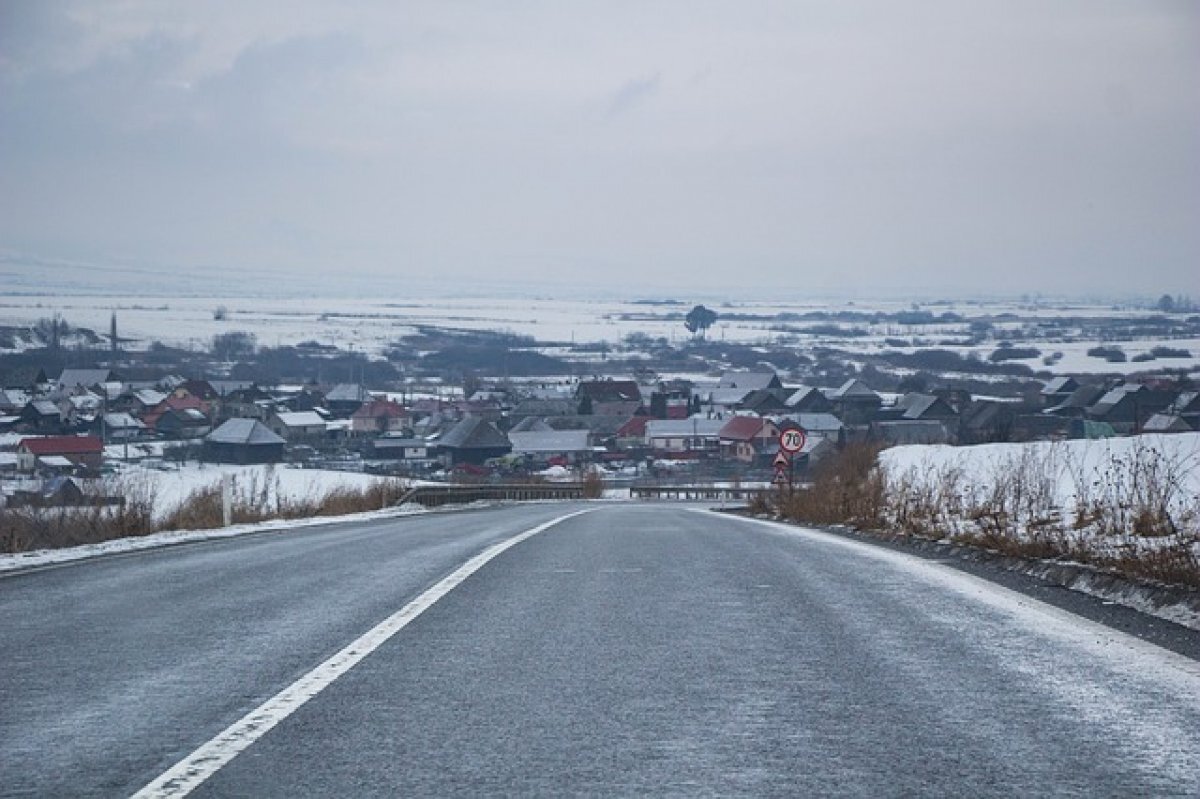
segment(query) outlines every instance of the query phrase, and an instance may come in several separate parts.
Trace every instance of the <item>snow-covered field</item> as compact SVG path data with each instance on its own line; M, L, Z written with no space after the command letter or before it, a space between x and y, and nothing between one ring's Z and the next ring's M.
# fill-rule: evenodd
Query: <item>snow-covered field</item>
M366 489L383 478L355 472L264 466L240 466L201 464L176 469L159 470L135 468L124 472L117 480L126 484L144 484L150 491L160 516L175 508L193 492L209 488L220 487L224 476L229 475L234 494L265 496L268 504L317 498L339 488Z
M1136 467L1153 463L1163 470L1158 476L1173 483L1174 511L1195 504L1200 496L1200 432L1167 435L1155 434L1097 440L1076 440L1019 444L990 444L956 447L945 445L916 445L895 447L881 452L880 463L892 479L907 479L933 486L948 474L961 474L960 485L965 489L982 491L1011 476L1015 470L1024 468L1028 478L1052 477L1049 500L1073 514L1082 499L1106 491L1139 488L1132 483L1145 475ZM1030 464L1036 466L1037 474L1030 473Z
M816 312L895 313L920 308L938 316L947 313L992 320L1000 335L1011 324L1016 341L1021 323L1004 321L1086 317L1118 320L1147 316L1147 309L1061 303L1052 306L1008 301L946 301L923 305L906 300L714 298L678 296L676 305L649 304L632 295L622 299L607 295L576 299L499 293L488 298L421 295L401 291L340 297L320 291L231 296L221 291L184 293L122 291L119 283L106 291L84 285L59 292L36 290L0 294L0 326L24 327L59 313L70 325L106 334L115 313L120 337L134 350L156 341L183 348L206 349L216 335L238 330L253 333L260 345L275 346L312 342L376 356L423 325L471 330L504 331L533 337L541 342L618 344L634 333L680 342L689 335L680 320L664 319L667 314L684 314L693 303L706 302L721 315L707 335L713 339L752 344L788 343L803 347L832 346L846 351L877 354L887 350L907 351L935 347L986 359L999 343L966 344L971 328L966 322L919 325L836 323L819 336L805 331L814 321L779 322L774 315ZM1035 369L1063 373L1097 372L1126 374L1153 368L1200 368L1200 339L1151 339L1119 342L1130 360L1117 364L1087 355L1087 350L1103 342L1095 338L1056 342L1029 342L1042 351L1038 357L1019 361ZM1164 344L1189 351L1189 357L1136 362L1131 359ZM1062 357L1048 366L1041 358L1057 353Z

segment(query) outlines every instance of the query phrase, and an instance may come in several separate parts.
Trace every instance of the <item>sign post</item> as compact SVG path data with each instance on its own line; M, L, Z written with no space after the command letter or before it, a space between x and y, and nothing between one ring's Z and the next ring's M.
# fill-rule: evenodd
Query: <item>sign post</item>
M786 429L780 432L779 439L780 450L774 462L776 467L777 477L782 474L783 465L780 460L786 461L787 475L786 480L790 492L794 487L794 465L795 457L803 448L806 442L806 432L799 427Z
M772 463L775 473L772 483L782 488L786 484L791 489L791 458L786 451L781 449L774 458Z

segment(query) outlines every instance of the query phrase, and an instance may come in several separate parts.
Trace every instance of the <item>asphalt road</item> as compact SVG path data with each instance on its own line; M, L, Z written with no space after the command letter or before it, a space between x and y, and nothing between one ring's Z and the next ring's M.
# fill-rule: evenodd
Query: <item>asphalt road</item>
M804 532L666 505L603 505L558 524L498 555L209 777L192 796L633 795L1200 796L1200 663L934 562L825 534ZM261 535L104 559L0 579L0 795L129 796L487 547L577 508L537 505Z

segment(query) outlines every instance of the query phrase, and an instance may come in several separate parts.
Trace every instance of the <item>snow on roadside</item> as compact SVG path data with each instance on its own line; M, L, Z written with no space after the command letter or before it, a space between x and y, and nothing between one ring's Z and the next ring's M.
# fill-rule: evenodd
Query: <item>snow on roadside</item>
M163 519L194 491L220 486L224 474L232 477L235 492L267 491L269 503L320 497L337 488L364 489L386 478L354 472L298 469L260 465L244 466L195 464L163 471L141 467L128 468L112 479L114 486L133 487L153 498L156 518ZM169 531L72 547L0 555L0 573L84 559L101 555L135 551L183 543L231 537L255 532L311 526L349 520L365 520L409 515L427 512L423 506L404 506L341 516L324 516L299 519L280 519L213 529ZM411 486L423 481L405 481Z
M1064 566L1073 572L1062 585L1200 630L1200 601L1176 597L1171 591L1121 579L1114 583L1104 564L1112 564L1121 575L1138 563L1152 576L1159 569L1188 568L1189 557L1200 557L1200 432L1170 435L1154 434L1112 439L967 446L904 446L884 451L879 457L893 494L898 523L913 524L947 538L981 533L1028 542L1059 540L1074 557L1030 562L1024 571L1037 574L1043 567ZM1100 571L1072 559L1100 565Z
M1182 499L1200 497L1200 432L1175 434L1152 434L1095 440L1077 440L1012 444L984 444L969 446L932 445L905 445L884 450L880 455L880 463L891 477L907 475L934 480L947 469L962 470L965 483L977 485L985 483L1020 461L1023 453L1031 453L1035 461L1046 461L1058 464L1057 499L1062 508L1073 509L1081 479L1090 483L1129 478L1127 474L1114 473L1112 466L1131 463L1140 454L1151 452L1161 455L1164 462L1175 466L1182 480L1178 494Z
M272 501L293 501L323 496L332 490L342 488L365 489L386 478L357 472L279 467L265 465L243 466L203 464L195 464L176 469L162 470L138 468L124 470L118 479L121 484L136 485L144 482L154 498L156 517L162 518L194 492L208 488L218 488L225 474L232 478L235 492L268 492Z
M405 506L342 516L326 516L301 519L283 519L204 530L184 530L163 532L59 549L46 549L13 554L0 554L0 574L21 570L93 558L98 556L125 553L180 544L226 538L274 530L290 529L336 523L352 520L369 520L422 514L428 512L423 506Z

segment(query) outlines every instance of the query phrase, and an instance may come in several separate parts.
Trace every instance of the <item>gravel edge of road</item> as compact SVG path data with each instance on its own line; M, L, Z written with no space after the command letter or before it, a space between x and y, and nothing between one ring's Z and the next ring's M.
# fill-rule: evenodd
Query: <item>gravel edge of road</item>
M1200 592L1177 587L1161 586L1093 569L1081 564L1024 559L950 542L863 531L846 526L803 525L763 516L755 517L788 525L813 529L861 542L909 553L977 576L1112 628L1117 629L1200 662ZM751 517L744 509L723 508L713 510Z

